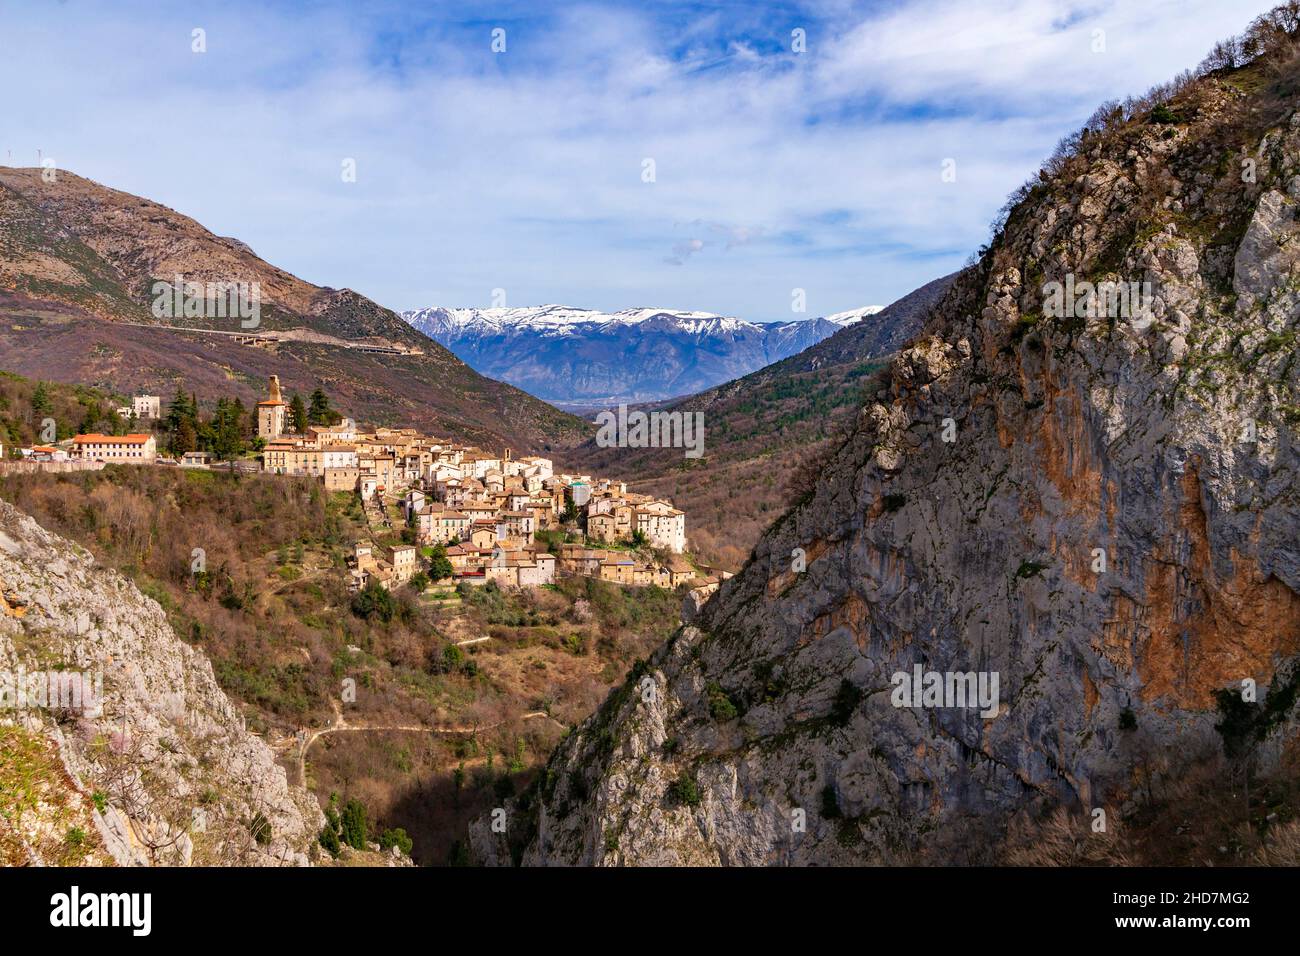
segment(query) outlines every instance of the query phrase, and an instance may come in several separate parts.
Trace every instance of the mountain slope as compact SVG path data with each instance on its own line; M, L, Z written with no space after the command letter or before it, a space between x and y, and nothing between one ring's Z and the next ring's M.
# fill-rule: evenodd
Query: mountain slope
M932 282L858 321L851 321L831 336L790 357L744 377L666 406L670 410L703 413L705 429L704 460L685 460L680 449L599 448L590 440L569 455L585 469L629 476L636 491L668 496L690 514L692 546L711 560L733 570L743 562L764 527L783 510L791 484L802 462L834 433L845 413L856 407L863 377L919 330L926 315L953 281L952 275Z
M585 433L583 423L509 386L482 377L386 309L352 291L317 287L263 261L241 242L213 235L193 220L160 205L59 170L55 183L43 181L40 170L0 168L0 318L0 344L7 369L26 375L110 387L124 393L140 389L169 395L177 385L206 399L235 394L248 403L262 399L268 375L277 373L288 390L306 392L321 384L352 416L385 424L408 424L494 446L549 447L570 444ZM187 282L258 282L261 294L260 325L245 329L239 317L156 318L151 309L155 281L172 282L179 273ZM233 334L259 333L264 338L240 343Z
M85 550L48 532L6 502L0 501L0 668L11 696L13 674L88 676L79 707L15 709L10 695L0 728L0 761L6 786L0 789L0 861L7 865L296 865L316 856L315 837L325 820L310 792L290 785L267 744L246 731L240 713L219 687L208 659L176 638L161 607L116 572L98 566Z
M819 318L763 324L700 312L634 309L610 314L552 305L532 308L466 309L425 309L402 313L412 326L442 344L483 374L507 381L549 401L572 405L616 404L659 400L697 392L777 361L818 342L875 307L840 314L835 321Z
M716 863L987 862L1005 858L1017 834L1057 807L1065 839L1054 862L1239 863L1296 860L1294 769L1299 758L1296 705L1300 684L1300 378L1295 345L1300 304L1300 144L1298 35L1287 35L1276 53L1241 69L1213 71L1104 112L1021 193L978 266L959 277L932 314L921 337L870 380L851 431L823 459L808 494L764 534L749 564L556 751L539 787L516 805L509 839L475 828L477 854L491 862L643 864ZM995 714L961 700L910 706L892 677L922 672L999 676ZM1054 313L1052 282L1150 282L1150 310ZM1243 178L1240 156L1256 159L1254 175ZM1200 792L1199 818L1181 815ZM1258 685L1258 698L1243 699L1244 680ZM1243 772L1261 782L1243 792Z

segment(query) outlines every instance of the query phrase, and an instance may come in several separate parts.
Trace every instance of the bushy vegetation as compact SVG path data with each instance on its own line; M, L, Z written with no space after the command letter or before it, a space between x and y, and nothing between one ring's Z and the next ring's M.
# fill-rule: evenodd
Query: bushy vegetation
M693 807L698 806L702 799L695 775L688 771L683 771L669 787L670 796L682 805Z
M115 409L126 400L97 389L31 380L6 372L0 372L0 444L4 444L6 456L17 456L17 446L44 442L43 424L48 417L55 422L54 441L62 441L78 433L98 432L117 435L126 433L129 423L118 416Z

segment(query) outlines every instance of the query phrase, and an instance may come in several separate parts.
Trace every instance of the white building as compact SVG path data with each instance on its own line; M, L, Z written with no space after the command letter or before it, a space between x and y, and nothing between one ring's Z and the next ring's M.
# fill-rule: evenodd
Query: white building
M685 513L662 501L655 501L635 507L636 530L642 531L652 546L665 548L674 553L682 553L685 549Z

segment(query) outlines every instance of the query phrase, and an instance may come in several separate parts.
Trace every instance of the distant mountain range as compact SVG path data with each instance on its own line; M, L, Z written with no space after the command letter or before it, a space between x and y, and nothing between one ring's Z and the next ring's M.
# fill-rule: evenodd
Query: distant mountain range
M876 305L825 317L760 324L706 312L640 308L610 313L556 305L530 307L479 309L428 308L401 313L414 328L443 345L481 374L509 383L560 406L585 407L622 402L650 402L699 392L794 355L883 308Z

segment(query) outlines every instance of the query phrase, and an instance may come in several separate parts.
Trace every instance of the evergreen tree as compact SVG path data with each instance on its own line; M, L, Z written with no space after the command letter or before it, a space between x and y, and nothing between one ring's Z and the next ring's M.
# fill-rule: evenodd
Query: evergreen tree
M365 849L367 837L367 827L366 812L364 806L355 799L349 799L342 812L341 819L343 841L354 849L359 850Z
M177 456L198 449L198 420L197 407L192 396L188 396L178 387L164 417L164 426L170 437L170 450L173 455Z
M179 427L172 437L172 453L178 456L192 451L196 451L198 446L198 434L193 422L190 418L186 417L181 419Z
M243 415L242 406L239 402L223 398L218 400L215 416L209 426L210 450L221 460L226 461L235 459L243 453L245 446L242 421Z
M452 576L454 570L446 554L444 546L440 543L433 546L428 560L429 572L433 580L441 580Z
M38 381L31 399L31 407L34 414L39 417L49 415L53 408L46 384L44 381Z
M330 407L328 398L320 387L316 387L310 397L310 408L308 413L309 423L315 425L332 425L341 420L341 416Z
M301 395L295 392L290 401L290 415L291 421L288 426L295 432L300 434L305 433L309 423L308 413Z
M190 406L185 393L178 387L169 405L164 420L165 425L168 431L174 434L179 428L182 420L190 417Z

